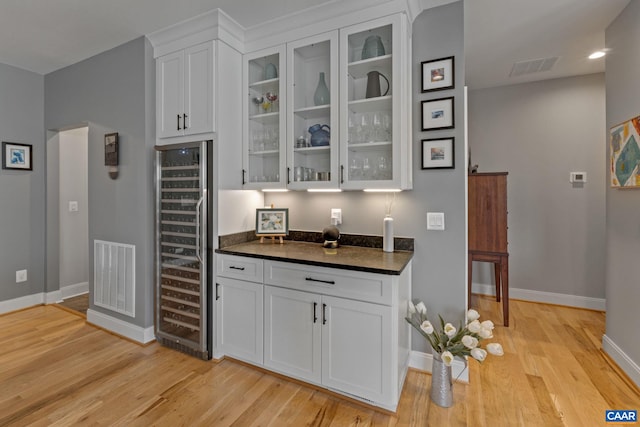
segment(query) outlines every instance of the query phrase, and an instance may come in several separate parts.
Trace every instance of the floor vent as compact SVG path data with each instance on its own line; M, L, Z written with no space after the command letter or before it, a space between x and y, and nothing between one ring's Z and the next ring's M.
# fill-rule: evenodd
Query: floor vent
M131 245L95 240L94 245L94 305L130 316L135 318L135 246Z
M516 77L528 74L547 71L551 70L560 58L558 57L549 57L547 58L543 58L537 59L518 62L514 63L510 73L510 77Z

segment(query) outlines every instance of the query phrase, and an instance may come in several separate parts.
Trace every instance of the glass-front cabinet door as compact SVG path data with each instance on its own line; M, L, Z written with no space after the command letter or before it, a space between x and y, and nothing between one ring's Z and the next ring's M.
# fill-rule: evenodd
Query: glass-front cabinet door
M273 188L285 188L286 184L285 142L285 123L286 85L285 46L280 46L245 55L243 71L243 82L245 82L243 105L244 136L243 183L244 188L264 189Z
M407 63L407 40L406 25L400 16L392 16L345 28L340 30L341 64L341 123L340 135L343 142L340 155L341 171L341 187L345 189L359 189L372 188L389 189L410 187L410 175L411 171L410 110L407 106L411 71Z
M315 189L338 188L339 183L338 160L340 140L338 126L338 32L334 31L287 44L287 73L288 77L287 100L288 119L287 124L287 157L288 189Z

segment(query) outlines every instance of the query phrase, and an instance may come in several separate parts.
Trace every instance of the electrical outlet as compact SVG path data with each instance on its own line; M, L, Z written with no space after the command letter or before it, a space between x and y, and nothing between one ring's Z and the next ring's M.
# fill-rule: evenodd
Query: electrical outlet
M20 270L16 271L16 283L19 283L27 281L27 271L25 268L24 270Z
M332 208L331 211L331 224L334 225L340 225L342 222L342 212L340 208Z

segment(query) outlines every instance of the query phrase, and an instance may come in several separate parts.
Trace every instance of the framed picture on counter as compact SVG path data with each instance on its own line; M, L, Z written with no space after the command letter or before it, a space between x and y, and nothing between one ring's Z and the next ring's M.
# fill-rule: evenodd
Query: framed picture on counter
M285 236L289 234L288 217L288 208L262 208L256 209L256 234L264 236Z
M27 170L32 171L32 145L8 142L2 142L2 169Z
M422 140L422 165L421 169L437 169L454 168L454 137L449 138L431 139L426 139Z

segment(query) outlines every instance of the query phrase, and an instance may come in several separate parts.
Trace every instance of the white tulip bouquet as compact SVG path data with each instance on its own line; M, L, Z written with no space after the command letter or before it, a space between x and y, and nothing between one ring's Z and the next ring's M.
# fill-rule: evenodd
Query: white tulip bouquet
M441 329L437 331L428 319L426 306L421 301L415 304L409 300L409 316L404 319L408 322L426 338L434 351L440 354L442 360L446 366L450 366L456 356L462 358L470 356L480 362L484 361L488 353L493 355L500 356L504 354L502 346L498 343L490 343L486 345L486 350L480 347L481 340L493 338L494 323L490 320L480 321L478 311L471 309L467 311L467 322L463 327L461 322L459 329L449 323L445 323L439 314Z

